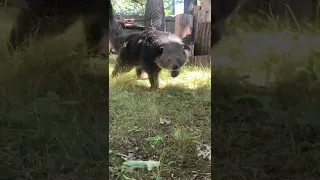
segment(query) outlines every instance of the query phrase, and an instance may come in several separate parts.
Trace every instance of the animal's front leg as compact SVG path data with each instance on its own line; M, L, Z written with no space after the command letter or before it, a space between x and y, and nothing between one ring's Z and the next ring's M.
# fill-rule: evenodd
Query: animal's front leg
M159 89L159 74L161 70L162 69L153 69L153 71L149 71L148 76L150 84L151 84L150 89L153 90Z
M129 65L121 60L120 58L119 60L119 56L116 61L116 64L113 70L111 77L113 78L119 75L119 74L126 73L130 71L135 67L131 65Z
M148 79L148 75L145 71L141 71L143 70L139 67L137 67L136 70L136 74L137 78L142 79L143 80Z

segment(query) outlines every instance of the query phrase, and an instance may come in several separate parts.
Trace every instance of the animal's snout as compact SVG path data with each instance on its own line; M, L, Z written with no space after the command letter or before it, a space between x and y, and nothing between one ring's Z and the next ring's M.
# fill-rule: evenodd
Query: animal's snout
M177 65L173 65L172 70L174 70L174 71L179 69L179 66Z

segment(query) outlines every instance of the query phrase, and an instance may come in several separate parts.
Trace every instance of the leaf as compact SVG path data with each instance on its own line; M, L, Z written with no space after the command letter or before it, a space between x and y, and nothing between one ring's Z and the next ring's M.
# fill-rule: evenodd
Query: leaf
M178 129L174 132L176 133L174 134L177 139L182 139L182 133L180 129Z
M135 178L131 178L126 176L123 174L122 176L127 180L137 180Z
M123 165L126 166L133 168L143 168L147 167L148 171L150 171L154 168L159 168L160 164L160 161L135 161L129 160L131 161L127 161L123 162Z
M157 143L163 140L163 137L159 136L154 136L156 137L149 137L145 139L147 142L152 143Z

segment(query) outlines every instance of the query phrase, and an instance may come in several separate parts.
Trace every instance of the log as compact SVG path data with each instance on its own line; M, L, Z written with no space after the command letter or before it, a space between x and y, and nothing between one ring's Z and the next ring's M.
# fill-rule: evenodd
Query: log
M193 15L189 14L178 14L180 15L176 15L175 20L175 35L179 36L182 40L183 38L184 43L189 44L191 43L192 39L193 20Z
M194 54L197 55L209 55L211 51L211 23L209 22L205 22L201 23L198 23L198 30L196 35L197 39L197 40L195 43L195 47Z
M187 65L192 66L197 66L201 67L210 68L211 66L211 55L203 55L201 56L194 56L190 58L190 60Z

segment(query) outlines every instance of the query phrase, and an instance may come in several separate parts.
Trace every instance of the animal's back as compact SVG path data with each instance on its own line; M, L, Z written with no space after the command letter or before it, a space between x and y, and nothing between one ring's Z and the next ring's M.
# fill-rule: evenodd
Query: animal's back
M175 42L181 44L183 44L181 38L180 38L174 34L170 33L171 32L166 32L155 30L149 30L151 31L146 31L142 32L142 38L146 44L147 42L145 41L147 41L152 44L151 45L155 46L156 45L160 45L164 43L169 43Z
M141 51L142 33L140 32L136 33L134 33L120 37L120 48L119 59L120 57L121 61L125 61L126 63L131 65L135 65L135 66L139 64L140 56L142 49Z

